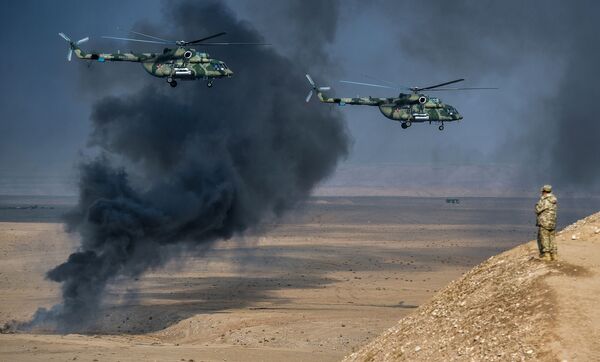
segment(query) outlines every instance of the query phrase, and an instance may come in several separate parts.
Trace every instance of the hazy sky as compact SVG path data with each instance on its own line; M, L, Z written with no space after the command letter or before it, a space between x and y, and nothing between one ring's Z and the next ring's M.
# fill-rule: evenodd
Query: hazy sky
M442 133L433 125L417 124L406 130L381 115L377 108L348 106L341 109L354 142L345 165L392 163L433 165L480 164L512 164L522 167L524 178L542 179L574 187L584 186L596 189L599 180L600 128L594 107L600 92L595 84L599 74L600 49L596 17L600 6L592 1L561 2L557 1L420 1L347 1L316 7L320 1L291 2L227 0L234 13L251 24L276 51L299 60L287 71L294 73L314 72L317 82L334 87L332 93L341 96L369 95L390 97L395 91L340 84L339 79L373 82L368 76L385 79L404 86L425 85L466 77L464 86L499 87L499 90L436 93L444 102L454 105L465 118L460 123L448 124ZM21 1L5 4L0 15L1 40L4 50L0 70L0 178L27 175L60 176L73 174L73 164L84 154L94 152L87 147L92 103L109 94L124 94L149 82L166 82L148 75L139 64L93 64L89 67L76 59L66 62L67 44L56 34L61 30L74 39L91 36L84 48L108 51L157 48L135 46L115 41L101 41L100 35L126 36L129 29L151 30L158 36L176 36L176 27L164 25L163 3L159 1ZM227 50L209 49L211 54L226 61L237 72L251 72L240 59L227 59ZM289 92L298 93L298 102L303 102L309 84L299 84ZM311 47L313 36L324 36L326 49ZM206 92L219 92L227 79ZM328 107L314 102L306 107ZM260 87L260 74L256 74L257 83ZM229 30L216 27L213 32ZM227 39L234 41L235 33Z

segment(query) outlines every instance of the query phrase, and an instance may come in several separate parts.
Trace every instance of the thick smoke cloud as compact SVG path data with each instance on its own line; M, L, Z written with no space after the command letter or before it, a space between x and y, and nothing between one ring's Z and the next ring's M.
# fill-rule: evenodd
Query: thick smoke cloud
M407 20L407 25L398 35L398 45L406 56L416 61L429 63L433 70L443 69L452 74L468 75L471 80L515 79L519 84L515 91L504 89L498 90L497 97L513 96L512 107L517 108L513 119L499 119L498 114L491 112L485 121L502 122L513 128L507 140L500 144L496 160L522 166L521 180L514 180L521 185L530 182L537 184L552 182L564 191L599 191L600 168L595 165L600 157L600 123L593 103L600 97L600 89L594 82L599 77L600 44L597 40L598 27L596 19L590 14L598 14L600 4L593 1L562 2L558 1L530 2L455 1L451 2L420 3ZM534 85L528 82L536 72L543 75ZM395 2L384 1L379 5L388 6ZM490 106L496 100L492 94L489 98Z
M256 21L256 26L267 34L280 51L307 66L307 70L314 72L323 71L326 65L328 74L336 71L340 64L334 64L334 57L331 53L323 44L334 43L340 18L341 3L337 1L305 0L255 0L251 2L240 0L228 0L231 4L251 18Z
M281 56L273 48L214 48L214 56L227 62L236 73L231 80L217 81L210 91L202 81L182 83L175 89L158 80L131 94L104 97L95 104L92 115L93 130L89 143L102 149L103 155L81 165L79 205L68 215L68 227L81 235L81 246L67 261L48 272L48 279L62 283L63 303L50 310L39 310L33 323L53 323L62 331L84 330L92 324L107 283L119 276L136 276L151 268L157 267L183 250L202 248L217 240L230 238L253 229L263 220L278 216L309 195L313 187L331 173L339 160L346 155L348 146L346 130L338 113L330 108L304 104L303 99L307 90L302 65ZM166 24L177 24L173 32L191 40L223 29L236 41L264 41L249 23L238 21L233 13L220 2L199 3L191 2L165 3ZM317 35L312 41L321 41Z

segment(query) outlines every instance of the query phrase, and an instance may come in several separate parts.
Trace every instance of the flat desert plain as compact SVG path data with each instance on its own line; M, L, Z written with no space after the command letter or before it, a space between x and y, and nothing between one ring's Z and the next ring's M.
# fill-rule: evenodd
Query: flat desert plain
M80 316L94 321L86 333L65 335L43 331L0 334L0 361L284 361L337 361L371 340L433 296L442 287L488 257L535 238L534 198L460 198L460 204L448 204L444 198L378 197L314 197L276 223L261 226L262 232L255 235L215 243L211 247L187 253L185 257L172 260L162 268L149 271L140 278L115 280L108 288L101 313L96 316ZM63 261L78 245L77 235L66 234L60 216L75 200L66 198L20 197L0 197L0 324L29 320L38 307L49 307L60 302L60 286L44 279L44 272ZM600 209L600 200L560 198L559 228Z

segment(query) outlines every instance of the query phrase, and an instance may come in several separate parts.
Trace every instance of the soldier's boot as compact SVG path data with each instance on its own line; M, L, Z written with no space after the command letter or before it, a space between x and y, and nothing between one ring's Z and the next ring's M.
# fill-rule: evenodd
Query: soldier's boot
M558 256L557 253L550 253L550 260L552 261L556 261L558 260Z
M551 257L549 253L545 252L547 253L543 253L542 257L541 255L541 260L546 261L551 261Z

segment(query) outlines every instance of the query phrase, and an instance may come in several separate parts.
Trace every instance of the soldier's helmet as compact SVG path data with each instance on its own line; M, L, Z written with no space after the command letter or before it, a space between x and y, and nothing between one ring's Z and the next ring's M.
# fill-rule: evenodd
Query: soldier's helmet
M552 192L552 186L550 185L544 185L541 189L542 192Z

